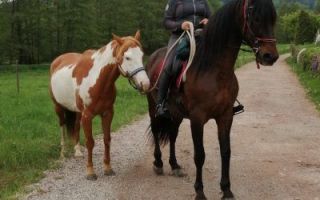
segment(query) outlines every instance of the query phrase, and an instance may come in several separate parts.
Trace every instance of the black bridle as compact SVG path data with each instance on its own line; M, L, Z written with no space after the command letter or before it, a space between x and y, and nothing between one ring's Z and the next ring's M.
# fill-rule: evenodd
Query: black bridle
M134 82L133 77L137 74L142 71L145 71L145 68L144 67L140 67L130 72L128 72L124 71L120 64L118 64L118 66L119 70L122 75L123 76L128 79L129 84L135 89L139 91L141 91L142 86L137 86Z
M273 37L267 38L269 37L257 37L255 33L252 30L250 25L251 17L251 12L254 8L254 6L250 5L249 4L250 0L243 0L242 11L244 21L242 31L243 31L243 35L245 35L249 34L253 39L253 43L251 44L243 40L242 43L250 47L256 56L260 52L261 44L262 43L276 43L276 39ZM260 69L260 66L257 60L256 59L257 64L257 68Z

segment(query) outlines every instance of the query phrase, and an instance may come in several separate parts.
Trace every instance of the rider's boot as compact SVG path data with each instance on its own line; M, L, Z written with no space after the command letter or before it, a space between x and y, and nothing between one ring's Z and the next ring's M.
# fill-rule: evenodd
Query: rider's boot
M156 112L155 117L158 118L164 118L171 119L170 114L166 104L166 99L170 83L171 77L167 70L164 70L160 77L159 82L159 88L157 100Z

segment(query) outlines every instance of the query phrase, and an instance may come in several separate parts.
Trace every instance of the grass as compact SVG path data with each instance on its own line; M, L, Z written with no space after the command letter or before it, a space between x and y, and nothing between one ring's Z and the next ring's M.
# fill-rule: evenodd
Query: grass
M13 195L17 192L23 192L23 186L39 180L42 176L43 171L54 166L54 161L58 159L60 147L59 142L60 136L57 118L54 112L52 103L48 93L48 66L42 66L32 70L24 69L20 76L21 89L18 95L16 91L15 73L9 70L0 71L0 199L6 199L15 198ZM113 120L112 129L114 131L122 125L131 122L137 115L144 114L147 110L147 105L146 98L140 95L130 87L126 79L120 78L117 82L118 94L115 107L115 115ZM94 122L94 133L97 134L101 133L100 120L96 119Z
M292 69L297 75L301 83L305 88L307 92L308 95L315 104L318 110L320 111L320 76L319 74L315 74L310 71L304 71L302 66L296 64L292 57L287 59L288 64L292 67Z
M54 112L52 103L48 93L48 65L27 65L23 66L19 66L20 76L20 94L17 94L15 69L11 66L0 66L0 199L15 199L15 194L23 191L24 186L37 181L43 176L43 171L55 167L55 161L59 158L60 144L60 136L57 118ZM146 98L140 95L130 87L126 79L120 78L117 82L118 95L115 106L115 113L112 125L113 132L123 125L128 123L138 116L147 112L147 105ZM253 54L241 52L236 65L240 66L255 59ZM100 120L94 119L94 135L102 133L100 126ZM290 45L278 45L279 52L287 52Z

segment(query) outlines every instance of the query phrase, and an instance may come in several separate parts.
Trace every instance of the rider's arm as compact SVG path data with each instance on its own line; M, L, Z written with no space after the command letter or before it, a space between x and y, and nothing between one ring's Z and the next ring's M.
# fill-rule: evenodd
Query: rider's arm
M176 14L176 0L169 0L169 1L166 7L165 12L164 19L163 23L165 28L170 31L173 32L177 31L181 31L181 26L182 22L181 21L177 21L175 16Z

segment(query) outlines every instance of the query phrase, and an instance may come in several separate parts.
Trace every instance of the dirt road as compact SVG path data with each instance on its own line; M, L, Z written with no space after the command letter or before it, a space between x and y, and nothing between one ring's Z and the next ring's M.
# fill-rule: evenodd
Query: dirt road
M231 176L232 190L238 200L320 200L320 116L306 96L296 77L289 69L282 56L274 67L264 67L257 71L255 64L251 63L236 71L240 84L240 93L239 98L246 107L246 112L235 118L232 130L232 147ZM96 200L117 199L121 200L130 199L134 200L149 199L158 200L173 199L186 200L194 198L193 184L195 179L195 167L193 161L193 149L188 120L182 124L177 142L177 159L188 175L183 178L177 178L170 175L170 168L168 162L168 146L163 150L165 176L156 176L152 170L153 150L146 138L145 131L149 123L149 118L146 116L113 134L112 147L112 161L116 176L110 177L103 176L102 162L103 152L103 147L101 139L97 139L94 158L98 180L94 182L85 179L85 159L71 159L65 162L62 168L53 172L48 172L46 177L38 184L33 187L37 189L25 198L29 200L41 199L78 200L92 199ZM208 199L220 199L219 181L220 173L220 160L215 121L210 121L205 128L205 139L206 161L204 167L204 181L205 193Z

